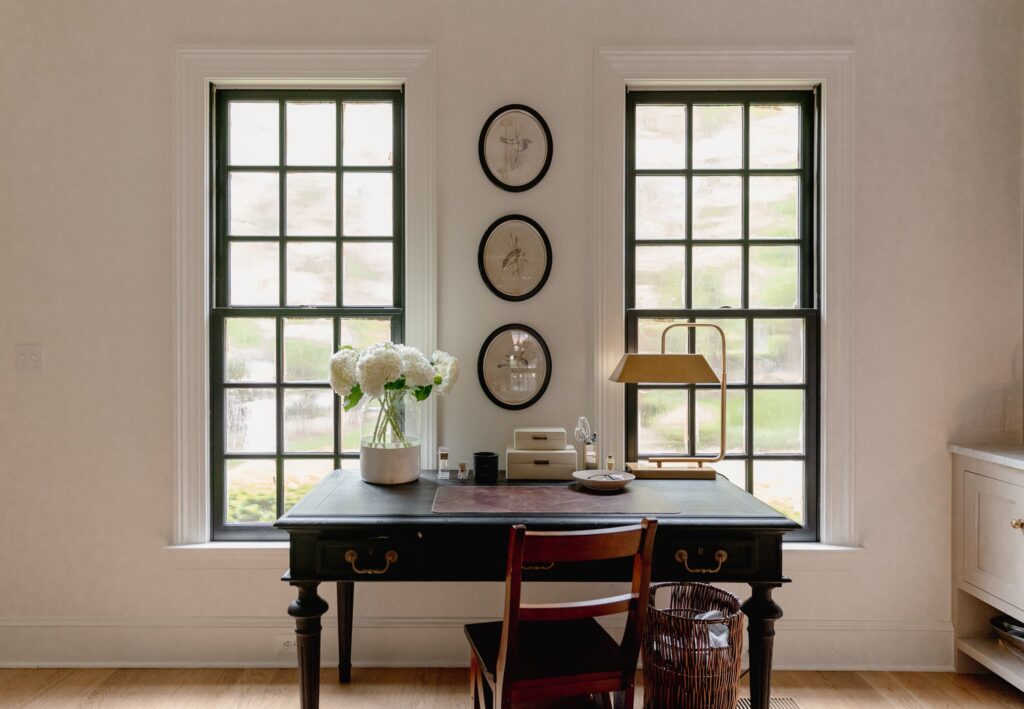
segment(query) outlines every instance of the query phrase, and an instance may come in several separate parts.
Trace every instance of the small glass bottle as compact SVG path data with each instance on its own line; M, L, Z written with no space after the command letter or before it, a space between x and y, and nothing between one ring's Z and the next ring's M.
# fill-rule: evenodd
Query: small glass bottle
M459 480L465 480L469 478L469 473L466 462L460 462L457 476Z
M438 447L438 472L437 476L439 480L446 480L450 479L449 456L449 451L447 447Z
M615 467L614 457L612 455L608 455L606 461L606 469L609 471L614 471Z

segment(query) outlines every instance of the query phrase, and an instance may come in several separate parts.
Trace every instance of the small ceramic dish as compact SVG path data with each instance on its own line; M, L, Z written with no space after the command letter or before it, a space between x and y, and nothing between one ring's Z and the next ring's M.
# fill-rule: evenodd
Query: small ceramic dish
M636 478L633 474L622 471L594 470L578 470L573 473L573 478L582 486L591 490L608 492L621 490Z

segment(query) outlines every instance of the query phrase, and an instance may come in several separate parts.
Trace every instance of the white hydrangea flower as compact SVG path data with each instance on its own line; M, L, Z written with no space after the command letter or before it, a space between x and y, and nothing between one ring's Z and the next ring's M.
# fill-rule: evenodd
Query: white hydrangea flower
M459 373L459 364L457 358L446 352L437 350L432 354L431 359L435 376L435 383L433 391L442 396L448 394L452 389L458 379Z
M364 350L359 356L357 366L357 378L363 392L368 396L378 398L384 394L386 384L396 381L402 376L402 357L391 342L382 342L374 345Z
M396 345L395 347L402 359L402 373L405 377L407 386L414 388L427 386L432 384L434 379L434 371L431 364L419 350L413 347L404 345Z
M340 350L330 357L330 383L335 393L342 398L347 397L357 382L357 363L359 355L358 351L349 347Z

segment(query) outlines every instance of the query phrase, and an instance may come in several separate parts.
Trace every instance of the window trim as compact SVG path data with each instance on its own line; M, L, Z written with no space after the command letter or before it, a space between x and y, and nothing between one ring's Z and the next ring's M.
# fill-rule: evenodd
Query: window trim
M625 237L624 280L626 351L637 352L639 321L648 318L670 318L674 320L742 320L745 330L743 383L729 383L729 390L745 393L744 453L724 455L732 460L800 460L805 464L803 529L787 533L787 541L818 541L818 512L820 428L819 383L817 354L819 350L818 231L817 223L819 130L817 105L820 88L799 90L631 90L626 97L625 138L626 154L624 232ZM710 174L739 174L743 182L742 222L749 222L749 179L763 173L793 175L800 179L798 239L750 239L752 238L694 240L691 230L694 178ZM800 164L794 169L759 171L749 168L749 107L768 104L796 105L801 109ZM648 174L681 175L687 178L687 233L683 239L637 239L635 227L635 178ZM635 111L640 105L678 105L687 106L687 166L669 170L645 170L634 166L636 150ZM801 384L759 384L754 381L753 341L754 321L763 318L799 319L804 323L804 378ZM804 450L800 455L757 454L754 449L753 392L772 389L798 390L804 393ZM706 170L692 168L693 106L726 104L742 104L744 159L738 168ZM784 309L750 308L748 300L750 248L760 245L795 245L800 249L798 294L800 307ZM687 249L686 264L687 299L682 308L643 309L635 305L636 248L678 245ZM694 246L739 246L742 254L742 305L724 310L692 307L691 301ZM679 389L688 391L688 437L691 449L683 454L696 455L696 392L707 388L702 385L679 386L671 385L640 386L628 383L625 388L625 459L638 460L638 390ZM746 489L754 488L753 465L746 464ZM695 331L688 331L689 351L695 351ZM644 451L661 455L675 455L672 451Z
M430 48L396 48L344 49L182 49L177 51L175 137L176 179L174 225L174 381L175 477L173 545L204 544L211 541L210 416L209 364L210 242L209 216L212 208L210 161L211 142L209 113L212 84L222 88L321 88L344 89L383 88L404 90L406 179L405 206L405 342L428 352L436 347L437 309L436 278L435 95L435 52ZM421 464L428 467L436 441L437 417L436 402L429 401L424 411L424 432Z
M821 121L822 163L819 170L821 183L820 250L821 303L820 358L820 542L835 545L857 545L857 532L854 493L854 368L852 352L854 317L854 215L853 51L847 48L758 50L718 49L598 48L594 58L594 205L591 231L599 236L592 257L595 347L591 363L594 388L593 411L609 453L622 460L625 452L624 388L606 379L625 348L624 220L625 132L625 99L627 89L807 89L822 84Z

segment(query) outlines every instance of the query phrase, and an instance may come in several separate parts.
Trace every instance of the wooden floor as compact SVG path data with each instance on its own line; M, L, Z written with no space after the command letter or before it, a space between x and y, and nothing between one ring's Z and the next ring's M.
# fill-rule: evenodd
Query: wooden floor
M127 709L247 708L297 708L296 670L279 669L44 669L0 670L0 707L31 707L54 709L69 707L112 707ZM795 698L801 708L950 707L1024 707L1024 695L995 677L934 673L842 672L776 672L773 678L774 696ZM338 685L335 672L323 671L322 707L393 707L405 709L469 708L466 669L354 669L351 685Z

